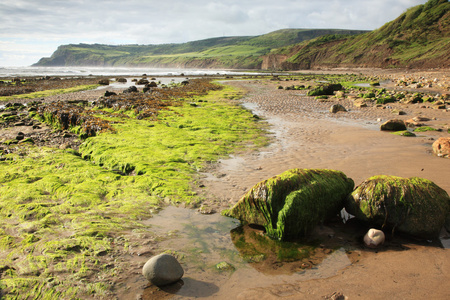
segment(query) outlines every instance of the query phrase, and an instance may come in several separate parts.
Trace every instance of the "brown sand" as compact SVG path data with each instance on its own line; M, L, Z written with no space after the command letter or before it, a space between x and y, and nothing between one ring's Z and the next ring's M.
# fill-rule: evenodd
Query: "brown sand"
M301 91L276 90L276 85L267 83L242 82L233 84L250 90L248 96L243 100L244 104L271 124L275 142L261 152L241 155L221 161L219 167L211 174L206 174L205 185L211 198L223 205L232 205L250 188L258 182L293 168L327 168L341 170L358 184L370 176L385 174L406 177L416 176L430 179L450 193L450 160L437 157L431 154L431 142L441 136L448 136L447 132L431 132L420 134L414 138L402 137L379 131L380 119L385 120L395 118L408 119L418 115L437 118L426 125L446 128L450 123L450 112L428 108L421 108L417 105L401 106L408 114L404 116L392 116L390 109L372 108L358 109L351 107L349 102L341 101L351 111L332 115L328 110L333 103L318 103L313 98L301 96ZM389 246L378 252L362 248L359 261L341 269L330 277L312 280L292 277L264 276L253 270L236 271L210 299L315 299L336 298L340 293L351 299L447 299L450 295L450 250L438 246L421 244L407 239L400 251Z
M356 184L373 175L387 174L405 177L417 176L430 179L450 193L450 160L431 155L431 142L441 136L448 136L447 132L431 132L420 134L415 138L406 138L379 131L380 119L385 120L393 118L408 119L418 115L436 119L426 124L445 129L450 125L450 112L412 105L398 107L407 112L406 116L393 116L388 108L354 108L349 100L340 101L350 112L334 114L328 112L330 106L337 102L320 103L298 91L276 90L278 83L247 81L229 83L246 89L250 92L243 101L244 105L266 120L271 126L273 141L271 145L257 153L242 154L223 160L212 172L203 174L209 202L218 210L229 207L256 183L292 168L327 168L341 170L354 180ZM193 237L182 238L183 227L175 228L175 238L151 243L151 247L146 246L129 252L131 257L120 257L120 261L128 261L130 268L128 274L122 274L113 280L117 285L116 293L119 299L281 299L350 299L447 299L450 294L450 253L436 242L422 242L396 237L379 250L374 251L361 246L351 254L338 250L315 269L302 274L282 275L266 274L250 266L239 267L230 274L218 274L192 268L191 264L185 263L184 287L176 286L159 289L148 285L139 272L149 255L168 249L183 250ZM166 236L166 230L182 221L206 227L223 221L219 215L203 216L190 210L174 211L166 207L169 217L165 223L155 217L155 222L164 228L160 236ZM229 232L207 232L204 241L212 244L219 249L234 249ZM323 227L324 235L331 234L343 244L355 244L357 238L334 227ZM91 91L50 97L44 100L95 99L105 91ZM386 78L401 78L405 75L377 70L357 70L357 72ZM443 78L447 72L407 73L409 77ZM213 256L208 262L221 262L220 250L206 255ZM354 70L334 70L339 73L354 72ZM147 240L139 240L139 244L146 245ZM398 104L390 104L394 109Z

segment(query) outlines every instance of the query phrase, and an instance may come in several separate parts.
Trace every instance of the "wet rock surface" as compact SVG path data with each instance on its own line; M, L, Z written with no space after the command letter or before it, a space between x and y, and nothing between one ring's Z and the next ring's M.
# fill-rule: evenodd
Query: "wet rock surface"
M380 226L388 230L397 231L421 238L428 239L436 238L440 232L450 211L450 198L447 192L432 182L422 178L404 178L393 176L375 176L368 179L362 183L356 188L348 199L346 205L346 210L360 220L370 224Z
M185 272L176 258L168 254L160 254L149 259L142 269L142 272L145 278L153 284L157 286L162 286L171 284L176 282L181 279Z
M343 207L343 201L352 190L354 185L353 180L349 179L341 172L332 170L298 169L293 169L261 182L256 185L230 210L226 214L249 224L264 226L268 235L281 240L300 237L308 235L315 226L337 214Z

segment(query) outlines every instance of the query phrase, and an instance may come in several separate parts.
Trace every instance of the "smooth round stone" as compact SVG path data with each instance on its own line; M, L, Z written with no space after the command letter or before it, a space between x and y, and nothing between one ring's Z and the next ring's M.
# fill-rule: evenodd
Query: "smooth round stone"
M364 242L367 247L375 248L384 243L385 239L385 236L383 231L375 229L370 229L366 234L364 237Z
M160 254L149 259L144 266L142 272L145 277L153 284L157 286L162 286L170 284L179 281L184 274L184 271L182 267L175 257L168 254Z

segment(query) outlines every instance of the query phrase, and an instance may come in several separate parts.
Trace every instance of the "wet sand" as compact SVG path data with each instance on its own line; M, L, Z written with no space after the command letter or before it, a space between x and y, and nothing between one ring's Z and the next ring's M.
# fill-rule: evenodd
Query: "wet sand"
M431 180L450 193L450 160L437 157L431 154L431 143L440 136L448 136L448 132L430 132L419 134L414 138L407 138L379 131L380 122L393 118L408 119L420 115L435 119L426 125L447 127L450 123L450 112L412 105L400 107L408 114L403 116L392 116L390 109L372 108L357 109L344 101L339 102L352 110L344 113L332 114L327 111L333 103L320 103L309 97L302 96L300 91L275 90L274 84L248 82L230 83L245 88L250 92L243 101L245 106L272 124L273 143L261 152L245 154L222 160L216 170L205 176L204 184L207 188L210 199L216 199L215 203L225 206L235 204L241 196L256 183L292 168L326 168L340 170L353 179L357 185L371 176L384 174L405 177L417 176ZM400 241L394 235L390 243L401 242L400 250L390 244L379 251L368 250L360 246L361 258L326 278L314 279L289 277L267 276L249 271L236 271L211 298L218 299L234 298L240 299L331 299L341 294L352 299L446 299L450 293L450 252L439 245L423 243L409 239Z
M267 273L241 260L229 232L238 225L237 221L216 214L202 215L191 209L168 207L147 222L148 233L131 235L141 247L130 248L129 256L117 258L117 263L126 263L129 268L128 272L114 277L117 299L343 299L413 299L446 299L450 293L450 251L440 246L439 242L417 241L398 236L390 237L385 245L378 250L364 248L359 240L366 229L355 226L349 231L336 224L319 228L318 236L332 239L333 243L324 247L324 252L331 253L311 269L284 271L277 265L268 268ZM207 201L216 211L230 207L256 183L292 168L325 168L341 170L357 184L374 175L386 174L407 177L416 176L430 179L450 193L450 160L431 155L431 143L440 136L450 136L445 132L422 132L415 138L402 137L379 131L380 122L394 118L409 119L417 115L433 118L427 125L443 128L450 126L450 112L412 105L389 104L393 108L400 108L407 113L403 116L392 115L390 108L355 108L349 100L339 100L349 111L344 113L330 114L329 107L336 102L321 102L305 96L306 91L277 90L278 82L252 81L229 81L228 83L248 90L247 97L238 101L269 123L272 143L258 152L244 153L223 160L207 173L201 174ZM182 282L160 289L149 285L141 274L141 268L150 256L169 250L187 256L182 260L185 273ZM100 90L47 97L44 101L75 99L94 100L105 92ZM236 257L231 262L237 269L233 272L219 273L212 271L212 265ZM369 73L381 77L396 75L382 73Z

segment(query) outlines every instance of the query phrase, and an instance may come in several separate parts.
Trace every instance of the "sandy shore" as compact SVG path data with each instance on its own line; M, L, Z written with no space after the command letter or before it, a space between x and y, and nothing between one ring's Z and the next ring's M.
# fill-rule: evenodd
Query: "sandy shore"
M276 84L248 82L230 83L246 89L250 92L243 101L244 105L268 121L271 125L274 141L270 146L258 153L245 154L223 160L212 174L207 174L204 182L211 199L216 199L216 205L231 206L249 189L258 182L293 168L327 168L340 170L353 179L357 185L371 176L385 174L406 177L416 176L430 179L450 193L450 160L439 158L431 154L431 143L440 136L449 136L447 132L427 132L412 138L400 137L379 130L380 123L392 118L409 119L418 115L434 119L426 125L448 128L450 121L450 111L423 108L419 105L403 105L398 107L405 111L407 115L393 116L390 108L355 108L346 100L338 101L350 111L331 115L328 111L333 102L319 103L311 97L305 97L301 91L276 90ZM350 299L446 299L450 293L448 282L450 278L450 250L432 244L428 245L411 240L398 241L402 246L400 250L392 245L397 242L395 237L378 252L361 247L359 261L344 267L329 277L311 280L262 276L254 273L235 272L212 298L217 299L235 298L240 299L336 299L339 293Z
M446 129L450 126L450 111L439 110L419 104L390 104L382 108L373 107L357 108L348 99L319 102L311 97L306 97L306 91L278 90L279 85L288 86L296 83L261 80L242 80L227 82L248 91L247 95L238 102L268 122L272 144L258 152L241 153L228 159L224 159L208 173L204 173L201 182L208 204L217 211L231 206L256 183L292 168L325 168L341 170L357 184L374 175L386 174L407 177L417 176L429 179L450 193L450 160L437 157L431 153L431 143L441 136L449 136ZM321 236L332 236L336 244L352 247L353 251L338 250L328 257L314 269L304 273L284 274L274 272L264 273L247 264L231 273L221 274L195 269L195 264L185 263L184 287L177 286L163 290L149 286L141 274L141 267L146 260L145 256L140 256L141 249L132 249L129 256L119 258L130 262L130 268L127 274L121 274L116 278L118 299L306 299L446 299L450 293L450 250L441 248L439 241L417 241L397 236L388 236L388 241L381 249L373 250L364 248L357 238L366 228L353 228L354 232L347 232L339 226L327 226L321 229ZM161 236L165 236L169 230L174 230L175 238L154 242L150 250L155 253L169 249L184 250L194 238L184 231L184 223L201 227L204 231L199 239L201 243L213 243L211 253L201 254L209 256L209 263L222 261L221 249L237 252L230 236L229 222L222 231L209 230L225 220L218 214L202 215L193 210L167 208L152 219L151 230L161 230ZM413 138L397 136L379 130L379 125L384 121L395 118L409 119L415 116L423 116L431 119L427 125L446 130L422 133ZM384 79L400 79L429 81L438 78L441 83L448 83L447 72L440 71L418 72L398 71L362 70L320 70L313 73L360 73ZM43 101L66 100L95 100L109 88L48 97ZM330 106L336 103L342 104L349 112L329 113ZM401 109L407 114L399 116L391 114L393 109ZM444 93L448 91L435 87L434 92Z

